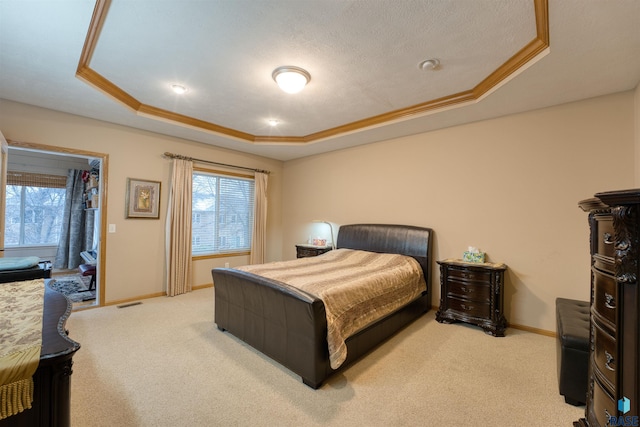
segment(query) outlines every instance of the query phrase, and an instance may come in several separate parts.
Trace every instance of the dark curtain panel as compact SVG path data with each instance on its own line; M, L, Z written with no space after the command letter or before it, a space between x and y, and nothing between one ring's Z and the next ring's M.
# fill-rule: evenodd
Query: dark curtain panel
M65 208L60 240L54 264L54 268L68 269L74 269L84 262L80 255L81 252L86 250L92 246L93 234L93 222L94 216L92 211L90 215L86 214L84 202L84 194L85 184L82 178L84 171L70 169L67 176L66 189Z

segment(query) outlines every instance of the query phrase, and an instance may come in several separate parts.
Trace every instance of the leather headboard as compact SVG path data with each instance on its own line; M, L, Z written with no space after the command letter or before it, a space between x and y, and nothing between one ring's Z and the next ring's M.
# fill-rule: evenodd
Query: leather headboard
M424 270L425 278L430 278L431 252L431 243L432 229L420 227L404 225L370 224L352 224L339 227L336 247L369 251L373 252L401 254L416 258Z

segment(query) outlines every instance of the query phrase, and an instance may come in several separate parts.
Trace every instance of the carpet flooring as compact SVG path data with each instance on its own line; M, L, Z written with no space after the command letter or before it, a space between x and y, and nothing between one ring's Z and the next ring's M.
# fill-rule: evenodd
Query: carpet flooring
M206 288L178 296L144 299L141 304L124 307L108 306L74 312L66 323L71 337L82 345L74 357L71 399L71 426L139 427L262 426L325 426L387 427L391 426L534 427L570 426L584 414L584 406L576 407L566 404L558 391L555 338L508 328L504 338L490 337L477 327L461 324L444 325L435 321L435 310L430 311L361 359L333 376L317 391L305 386L297 376L228 333L217 330L214 321L213 288Z
M62 293L73 302L81 302L95 300L96 296L96 292L95 289L90 291L88 290L90 282L90 276L82 276L78 274L77 275L73 275L57 277L55 275L49 283L50 288Z

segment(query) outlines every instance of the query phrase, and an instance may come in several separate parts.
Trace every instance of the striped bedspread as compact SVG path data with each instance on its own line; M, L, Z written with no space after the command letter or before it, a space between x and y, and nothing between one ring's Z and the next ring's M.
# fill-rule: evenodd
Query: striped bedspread
M346 339L367 326L415 299L427 288L421 267L415 259L407 256L391 254L384 254L348 249L337 249L319 256L257 265L244 266L237 269L282 282L310 293L323 301L327 317L328 333L327 337L331 368L336 369L345 361L347 356Z

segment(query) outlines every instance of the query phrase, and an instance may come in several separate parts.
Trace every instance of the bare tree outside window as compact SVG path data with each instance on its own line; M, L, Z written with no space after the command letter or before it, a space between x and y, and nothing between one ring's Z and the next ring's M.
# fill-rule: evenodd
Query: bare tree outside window
M6 185L6 194L5 247L49 245L57 245L60 237L65 199L65 188L55 188L13 185Z

